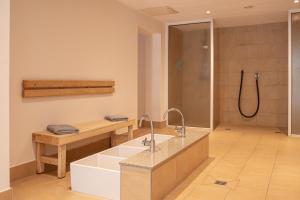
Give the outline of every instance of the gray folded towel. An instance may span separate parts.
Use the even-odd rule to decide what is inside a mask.
[[[119,115],[108,115],[104,117],[106,118],[104,119],[115,122],[118,121],[128,121],[128,117],[127,116]]]
[[[78,129],[72,126],[63,124],[61,125],[48,125],[47,128],[48,131],[58,135],[70,134],[74,133],[78,133],[79,131]]]

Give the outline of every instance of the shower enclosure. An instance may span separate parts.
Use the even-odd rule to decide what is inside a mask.
[[[289,134],[300,135],[300,91],[299,93],[300,87],[300,10],[293,10],[289,12],[289,128]]]
[[[213,127],[213,62],[213,24],[211,20],[203,20],[205,21],[198,22],[174,24],[167,25],[168,37],[168,108],[174,107],[180,109],[185,117],[186,126],[192,127],[211,128]],[[181,121],[180,116],[174,114],[169,115],[168,124],[171,125],[181,125]]]

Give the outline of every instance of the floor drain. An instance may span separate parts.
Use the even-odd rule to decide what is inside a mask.
[[[231,128],[225,128],[226,131],[231,131]]]
[[[223,186],[227,184],[227,182],[225,181],[216,180],[215,183],[217,185],[222,185]]]
[[[275,131],[275,133],[281,133],[281,131]]]

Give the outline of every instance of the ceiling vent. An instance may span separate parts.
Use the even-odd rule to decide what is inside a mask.
[[[243,7],[246,9],[251,9],[255,7],[251,5],[250,5],[246,6]]]
[[[143,9],[142,12],[143,12],[148,15],[153,16],[158,16],[167,15],[176,14],[179,12],[174,9],[168,6],[164,6],[162,7],[155,7]]]

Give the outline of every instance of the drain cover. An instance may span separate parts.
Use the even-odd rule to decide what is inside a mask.
[[[275,131],[275,133],[281,133],[281,131]]]
[[[231,128],[225,128],[226,131],[231,131]]]
[[[223,185],[223,186],[227,184],[227,182],[225,181],[216,180],[215,183],[217,185]]]

